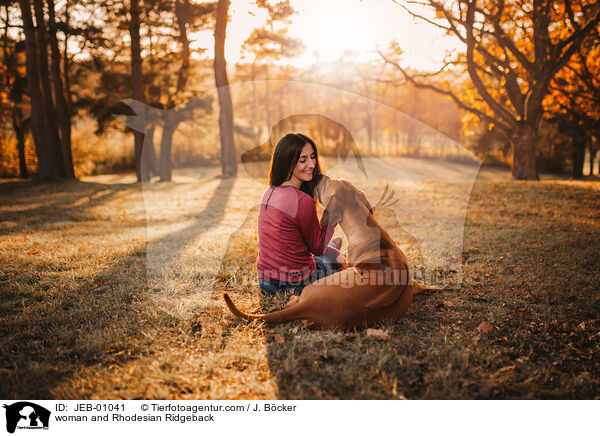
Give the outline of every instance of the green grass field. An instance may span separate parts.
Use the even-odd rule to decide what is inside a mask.
[[[250,178],[220,179],[218,167],[176,172],[174,182],[140,187],[130,174],[95,176],[80,181],[40,186],[14,180],[0,183],[0,396],[4,398],[126,399],[369,399],[598,398],[600,390],[600,298],[598,280],[600,268],[600,183],[547,178],[539,182],[510,181],[508,171],[481,169],[468,202],[463,247],[463,287],[457,290],[417,297],[404,320],[377,326],[390,335],[382,338],[361,329],[343,332],[311,330],[298,321],[275,326],[239,321],[227,311],[220,296],[226,289],[245,311],[273,310],[284,305],[286,297],[260,297],[255,279],[256,235],[251,207],[258,202],[265,186]],[[420,255],[399,225],[426,195],[437,197],[448,211],[452,188],[444,183],[398,180],[391,182],[401,201],[377,217],[416,264]],[[377,197],[385,185],[384,174],[361,185],[370,198]],[[430,216],[417,231],[436,232],[435,216]]]

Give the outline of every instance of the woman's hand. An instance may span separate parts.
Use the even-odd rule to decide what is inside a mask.
[[[346,268],[346,260],[345,256],[341,253],[337,255],[335,261],[340,265],[342,270]]]

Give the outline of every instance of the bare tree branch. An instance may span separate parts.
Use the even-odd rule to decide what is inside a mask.
[[[508,135],[510,131],[510,126],[506,124],[502,123],[478,109],[471,106],[460,99],[456,94],[449,90],[442,89],[432,84],[422,83],[417,81],[402,68],[399,64],[388,59],[382,52],[378,51],[384,62],[393,66],[400,71],[405,79],[415,87],[423,89],[429,89],[441,94],[449,97],[463,110],[473,113],[482,119],[484,119],[496,125]]]
[[[475,41],[471,30],[474,21],[475,7],[474,9],[475,0],[471,0],[468,5],[466,20],[465,25],[467,32],[467,69],[474,85],[478,92],[489,107],[509,124],[514,122],[514,116],[501,104],[494,99],[488,91],[486,87],[483,83],[477,72],[473,58],[473,52]]]
[[[396,0],[392,0],[394,3],[402,8],[412,16],[416,18],[420,19],[436,27],[444,30],[449,32],[453,32],[453,29],[450,27],[446,27],[438,23],[419,14],[417,14],[411,11],[407,7],[400,3]],[[412,2],[408,2],[406,3],[410,3]]]
[[[487,17],[493,25],[495,31],[494,36],[498,42],[503,48],[507,48],[510,52],[525,68],[529,70],[533,67],[533,63],[528,59],[526,55],[519,50],[515,45],[511,38],[507,36],[504,30],[501,25],[498,17],[501,13],[504,7],[504,0],[499,4],[499,12],[495,16],[489,15]]]
[[[579,32],[574,32],[571,36],[555,46],[557,56],[556,60],[556,64],[551,71],[554,76],[568,61],[579,48],[584,38],[593,31],[600,21],[600,8],[597,7],[596,15],[591,19],[588,22],[585,26],[581,28]],[[563,49],[568,46],[570,47],[563,51]]]

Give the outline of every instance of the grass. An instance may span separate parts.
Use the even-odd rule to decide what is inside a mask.
[[[379,339],[361,328],[346,332],[311,330],[298,321],[276,326],[238,321],[225,308],[220,294],[226,289],[244,310],[272,310],[285,304],[286,297],[261,297],[253,277],[256,245],[252,207],[265,189],[251,178],[219,179],[216,167],[179,173],[174,183],[152,185],[142,192],[129,175],[97,176],[74,182],[38,186],[19,181],[0,184],[0,396],[4,398],[111,399],[115,398],[192,399],[369,399],[598,398],[600,387],[600,299],[597,275],[600,268],[600,185],[593,181],[545,180],[538,182],[512,182],[504,172],[481,170],[469,199],[463,246],[463,286],[460,290],[419,296],[404,319],[378,326],[389,333],[389,339]],[[398,181],[393,183],[404,205],[416,204],[425,192],[433,192],[441,199],[451,197],[452,187],[439,183]],[[399,227],[409,212],[399,205],[378,218],[397,240],[410,237]],[[362,185],[370,199],[381,191],[382,181],[371,181]],[[420,260],[418,247],[405,246],[412,263]],[[435,215],[422,222],[423,230],[435,230]]]

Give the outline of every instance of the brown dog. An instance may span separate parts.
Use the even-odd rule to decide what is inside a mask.
[[[346,235],[348,242],[348,251],[347,268],[330,276],[321,279],[305,287],[299,297],[293,297],[282,310],[266,314],[247,314],[237,308],[227,293],[224,293],[224,299],[231,312],[240,318],[251,319],[259,319],[269,322],[282,322],[297,319],[307,320],[311,324],[326,328],[348,328],[374,325],[380,321],[399,318],[405,314],[412,302],[413,296],[428,289],[439,290],[439,288],[425,286],[417,283],[410,277],[407,258],[390,236],[377,222],[373,216],[371,207],[364,194],[347,181],[331,179],[324,175],[317,187],[317,193],[322,203],[327,205],[321,220],[322,228],[329,222],[338,222]]]

